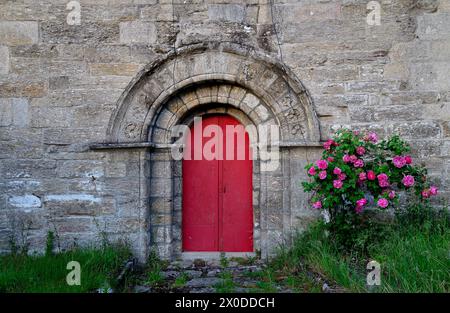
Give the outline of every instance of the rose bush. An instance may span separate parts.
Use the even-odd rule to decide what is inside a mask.
[[[361,223],[361,217],[368,207],[375,208],[381,210],[398,207],[399,191],[405,191],[414,195],[420,201],[426,201],[432,196],[436,195],[438,191],[437,187],[431,185],[427,179],[427,170],[422,166],[416,165],[409,154],[410,146],[398,136],[379,141],[377,134],[373,132],[362,133],[341,128],[331,139],[325,142],[322,158],[305,167],[310,180],[302,183],[304,190],[312,193],[311,201],[314,208],[324,210],[328,213],[332,226],[337,227],[357,228],[354,223]],[[344,218],[344,225],[335,225],[338,223],[342,224]]]

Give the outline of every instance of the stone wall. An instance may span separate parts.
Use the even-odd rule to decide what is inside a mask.
[[[151,245],[161,239],[164,247],[171,247],[177,232],[161,226],[162,235],[152,234],[151,223],[155,206],[166,212],[156,217],[165,225],[172,225],[172,204],[150,197],[153,190],[148,178],[162,179],[172,167],[170,162],[158,168],[152,160],[165,157],[163,151],[155,152],[148,147],[105,150],[91,150],[91,144],[112,141],[111,128],[121,107],[145,79],[153,74],[153,65],[170,55],[176,59],[184,48],[199,45],[221,49],[225,43],[249,56],[258,55],[278,69],[279,76],[296,83],[300,90],[298,101],[318,119],[317,134],[311,132],[312,139],[326,139],[333,130],[341,126],[378,131],[381,136],[398,133],[410,141],[415,155],[428,166],[433,180],[440,186],[442,197],[449,199],[450,132],[450,0],[381,0],[381,25],[367,25],[367,1],[359,0],[182,0],[80,0],[81,20],[79,25],[67,25],[67,0],[0,0],[0,251],[10,250],[10,238],[14,237],[19,244],[28,243],[31,251],[43,251],[47,230],[56,230],[61,248],[98,241],[105,232],[110,239],[127,238],[142,259]],[[304,164],[314,159],[318,149],[292,145],[282,148],[282,165],[279,173],[266,182],[273,195],[266,207],[278,205],[280,211],[266,210],[263,241],[273,246],[294,229],[303,228],[316,214],[307,206],[307,198],[300,188]],[[268,200],[258,193],[256,203]],[[236,76],[248,76],[245,70]]]

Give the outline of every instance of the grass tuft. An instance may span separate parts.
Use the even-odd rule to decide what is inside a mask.
[[[78,248],[74,250],[51,255],[49,244],[46,255],[37,255],[15,254],[0,256],[0,292],[15,292],[36,293],[40,292],[47,293],[59,292],[63,293],[70,292],[92,292],[101,287],[106,283],[111,286],[116,286],[115,280],[122,265],[129,258],[131,254],[128,248],[122,245],[110,246],[101,249],[95,248]],[[71,286],[67,284],[66,277],[70,271],[65,268],[70,261],[76,261],[80,263],[81,269],[81,285],[75,285]]]

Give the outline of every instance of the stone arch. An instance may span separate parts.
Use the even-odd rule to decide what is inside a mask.
[[[187,114],[194,112],[198,115],[206,113],[226,113],[235,117],[245,126],[251,124],[255,126],[268,126],[273,125],[280,126],[277,118],[269,107],[258,99],[253,93],[239,86],[226,83],[215,82],[204,85],[197,85],[177,93],[164,105],[160,107],[159,111],[154,115],[149,127],[149,139],[152,143],[159,144],[168,144],[172,143],[171,129],[184,119]],[[257,134],[253,134],[252,141],[256,142],[257,138]]]
[[[280,145],[285,147],[314,145],[318,143],[320,135],[318,121],[309,94],[300,82],[286,67],[249,47],[227,43],[205,43],[181,48],[146,66],[130,83],[120,98],[116,110],[110,120],[107,136],[108,146],[146,148],[140,152],[139,196],[144,209],[142,229],[143,243],[142,250],[148,252],[150,247],[156,248],[162,258],[175,258],[181,255],[182,162],[174,160],[171,155],[172,136],[171,131],[175,125],[182,123],[186,124],[188,119],[199,115],[213,113],[226,113],[235,117],[245,125],[277,125],[279,130]],[[260,159],[254,161],[253,194],[255,222],[254,227],[255,248],[265,257],[282,241],[290,228],[290,211],[291,205],[289,191],[289,151],[281,151],[280,166],[269,172],[261,169],[268,164]],[[254,135],[259,136],[258,129]]]
[[[195,85],[217,82],[238,86],[247,91],[263,104],[260,109],[264,107],[270,109],[281,130],[281,140],[288,142],[318,142],[320,137],[319,124],[308,93],[301,83],[290,70],[280,63],[249,47],[227,43],[205,43],[181,48],[168,54],[164,58],[158,59],[142,69],[138,75],[132,80],[120,98],[115,112],[111,118],[108,129],[108,142],[115,143],[144,142],[149,140],[150,128],[161,108],[174,95]],[[200,101],[205,101],[204,97],[200,97]]]

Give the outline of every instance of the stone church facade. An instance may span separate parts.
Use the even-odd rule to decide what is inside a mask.
[[[398,132],[410,142],[415,156],[429,168],[432,179],[439,185],[443,197],[448,198],[448,177],[450,165],[450,0],[380,0],[380,23],[370,23],[367,18],[376,9],[363,0],[253,0],[245,1],[223,0],[86,0],[76,1],[54,0],[0,0],[0,252],[9,252],[12,241],[38,252],[44,250],[47,231],[54,231],[61,249],[98,242],[104,235],[111,240],[127,239],[141,261],[153,248],[164,258],[178,258],[182,255],[183,179],[182,162],[173,159],[173,129],[178,125],[191,125],[193,118],[214,114],[228,114],[244,125],[256,125],[255,138],[261,137],[258,126],[273,126],[279,130],[277,142],[269,148],[279,153],[279,167],[265,171],[266,161],[258,157],[253,160],[252,198],[254,251],[266,256],[317,217],[300,185],[305,176],[304,166],[320,155],[321,142],[339,127],[376,131],[381,137]]]

